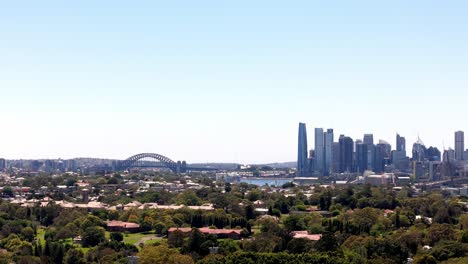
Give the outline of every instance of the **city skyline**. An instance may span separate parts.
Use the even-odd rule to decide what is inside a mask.
[[[325,172],[331,168],[333,161],[332,155],[334,144],[340,144],[340,139],[351,139],[353,147],[352,151],[356,153],[356,159],[359,159],[359,145],[369,146],[388,145],[391,151],[402,151],[410,156],[412,151],[408,152],[405,150],[409,147],[410,149],[416,145],[422,144],[426,147],[433,147],[441,151],[452,151],[454,160],[467,160],[466,156],[468,149],[464,149],[464,143],[458,144],[463,150],[460,157],[457,153],[457,149],[450,147],[441,149],[437,146],[428,145],[424,143],[420,137],[414,142],[407,143],[406,138],[399,133],[395,133],[395,144],[382,139],[374,140],[374,134],[370,133],[362,134],[362,137],[355,138],[346,134],[340,133],[339,140],[334,140],[334,128],[325,129],[321,128],[314,128],[314,145],[310,147],[307,143],[310,136],[307,132],[307,123],[299,122],[299,135],[296,143],[298,148],[296,154],[296,161],[288,160],[274,161],[269,163],[284,163],[297,162],[298,166],[306,170],[312,165],[316,170],[318,165],[318,171]],[[123,160],[126,158],[80,156],[65,158],[60,157],[12,158],[6,158],[6,160],[62,160],[87,158],[109,160]],[[459,141],[464,142],[464,131],[457,130],[454,134],[455,147]],[[312,154],[316,157],[313,164],[306,164],[306,159],[310,158]],[[207,161],[207,163],[223,163],[225,162]],[[262,164],[260,163],[238,163],[241,164]],[[317,153],[317,146],[319,146],[321,153]],[[0,157],[0,159],[5,159],[5,157]],[[202,162],[193,162],[196,163],[204,163]]]
[[[420,136],[427,146],[454,148],[453,132],[460,130],[468,132],[468,126],[460,122],[460,117],[468,114],[465,102],[468,95],[468,81],[467,46],[468,4],[465,0],[446,3],[437,1],[395,1],[388,3],[365,1],[361,3],[298,1],[294,4],[274,1],[238,1],[230,3],[215,1],[179,3],[144,1],[139,5],[112,1],[65,3],[28,1],[5,3],[0,11],[0,56],[0,88],[1,102],[0,157],[10,159],[43,159],[87,157],[121,159],[143,152],[160,153],[174,159],[192,162],[228,162],[258,164],[274,162],[295,161],[297,157],[297,122],[305,122],[311,127],[334,128],[335,142],[340,133],[359,140],[364,133],[373,133],[375,143],[381,138],[395,145],[393,138],[397,132],[405,136],[408,148]],[[314,142],[312,132],[307,140]]]

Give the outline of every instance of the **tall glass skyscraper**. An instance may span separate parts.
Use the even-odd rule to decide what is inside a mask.
[[[374,141],[373,134],[364,134],[363,143],[367,145],[374,145]]]
[[[458,131],[456,132],[455,133],[455,159],[461,161],[459,160],[463,160],[464,148],[464,132],[462,131]]]
[[[307,139],[306,124],[302,123],[299,124],[298,145],[298,149],[297,172],[298,176],[308,176],[309,173],[308,168],[308,152]]]
[[[367,169],[368,163],[368,145],[364,144],[362,142],[358,144],[356,144],[356,163],[357,169],[356,167],[357,172],[362,173]]]
[[[340,172],[342,173],[347,172],[351,172],[353,168],[353,156],[354,142],[352,138],[341,135],[339,140],[340,148]]]
[[[397,133],[396,140],[396,150],[399,151],[406,151],[406,141],[405,137],[402,137],[398,134]]]
[[[364,134],[363,143],[363,144],[367,145],[368,156],[367,159],[367,169],[370,170],[374,170],[375,162],[375,151],[376,153],[374,142],[373,134]]]
[[[325,160],[324,175],[329,175],[333,170],[333,150],[334,136],[333,129],[327,129],[327,131],[324,135],[325,145]]]
[[[325,161],[325,141],[324,132],[322,128],[315,128],[315,164],[314,162],[315,171],[319,173],[322,177],[324,173]]]

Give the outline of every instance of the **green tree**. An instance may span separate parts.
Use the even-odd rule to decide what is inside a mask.
[[[463,257],[465,254],[462,243],[455,241],[441,241],[434,246],[430,252],[432,256],[434,256],[438,261],[442,261],[447,260],[451,258]]]
[[[196,228],[195,227],[192,231],[187,244],[187,252],[199,252],[200,250],[200,246],[205,240],[204,235]]]
[[[27,228],[23,228],[21,232],[22,237],[26,240],[30,242],[32,242],[34,239],[34,230],[30,227],[25,227]]]
[[[161,235],[165,234],[167,232],[167,228],[165,224],[161,222],[157,222],[154,226],[154,227],[156,234]]]
[[[461,240],[462,243],[468,243],[468,230],[464,230],[466,231],[463,231],[462,235],[460,240]]]
[[[459,225],[461,230],[468,230],[468,214],[464,214],[460,216],[459,221]]]
[[[360,232],[367,233],[369,233],[372,226],[376,223],[379,218],[379,212],[375,209],[367,207],[363,209],[361,209],[355,210],[351,217],[352,222],[359,228]]]
[[[84,255],[82,251],[77,249],[70,249],[65,255],[63,263],[66,264],[86,264],[86,262],[84,258]]]
[[[90,227],[104,227],[105,225],[105,224],[101,219],[97,217],[92,215],[88,215],[84,221],[82,222],[81,227],[81,228],[83,231]]]
[[[305,222],[304,220],[304,216],[298,215],[291,215],[287,217],[283,222],[285,229],[289,232],[295,231],[299,231],[306,230],[307,227]]]
[[[168,243],[171,247],[176,248],[181,248],[184,244],[185,235],[182,231],[178,230],[175,231],[170,233],[168,237]]]
[[[330,207],[332,204],[332,192],[328,189],[327,189],[320,195],[319,200],[319,205],[321,210],[323,210],[328,211]]]
[[[240,250],[239,246],[237,242],[231,239],[220,240],[218,247],[219,245],[219,253],[224,255],[228,255],[238,251]]]
[[[425,254],[423,255],[419,255],[414,258],[414,264],[435,264],[439,263],[437,261],[432,255]]]
[[[14,195],[12,188],[9,186],[7,186],[3,188],[3,196],[9,197],[13,197]]]
[[[232,191],[231,183],[227,182],[225,184],[225,192],[228,193]]]
[[[288,243],[287,248],[289,253],[296,254],[300,254],[304,253],[311,252],[314,246],[314,242],[304,238],[301,238],[297,239],[293,239]]]
[[[256,218],[253,206],[249,204],[249,205],[246,206],[245,211],[245,216],[247,220],[251,220]]]
[[[198,206],[202,204],[202,202],[200,198],[191,190],[188,190],[178,195],[176,199],[177,204],[181,205],[192,206]]]
[[[186,256],[180,254],[177,249],[172,249],[163,244],[158,246],[150,246],[144,247],[142,251],[138,254],[139,258],[139,263],[142,264],[190,264],[194,263],[192,259]]]
[[[88,227],[84,232],[82,237],[83,241],[83,245],[86,247],[91,247],[96,246],[105,241],[105,232],[104,228],[100,227],[92,226],[93,227]]]
[[[316,243],[315,248],[320,252],[332,252],[337,250],[339,245],[338,246],[338,241],[336,237],[333,233],[325,233],[327,234],[323,234],[322,238]]]
[[[121,242],[123,241],[124,237],[122,233],[114,232],[110,234],[110,238],[112,241]]]
[[[427,243],[432,246],[436,244],[438,242],[442,240],[455,240],[455,233],[451,226],[447,224],[434,224],[427,230],[426,243]]]
[[[444,207],[442,207],[438,209],[437,212],[434,217],[434,222],[437,223],[442,224],[446,223],[447,224],[451,224],[451,218],[449,214],[448,208]]]

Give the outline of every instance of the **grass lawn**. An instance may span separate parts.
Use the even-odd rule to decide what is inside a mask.
[[[124,234],[124,241],[125,243],[133,245],[137,243],[142,239],[148,237],[152,237],[156,235],[153,233],[137,233],[135,234]],[[36,238],[41,244],[43,247],[45,244],[45,229],[43,228],[38,228]],[[79,245],[74,245],[85,254],[92,248],[85,248]],[[61,241],[65,244],[73,245],[73,241],[72,239],[68,239],[67,240],[63,240]],[[145,241],[145,244],[155,243],[158,239],[150,239],[152,240]],[[110,232],[106,231],[105,235],[106,239],[110,239]]]
[[[37,238],[42,246],[45,245],[45,229],[41,228],[38,228],[37,231],[36,240]]]
[[[145,243],[145,245],[151,245],[151,244],[156,242],[164,240],[161,238],[154,238],[156,239],[147,240]]]
[[[280,218],[280,223],[283,223],[286,218],[289,217],[289,214],[282,214]]]
[[[91,248],[87,248],[79,246],[78,249],[80,250],[85,254],[87,254],[89,250],[93,249]]]
[[[137,243],[143,238],[147,237],[151,237],[155,235],[156,234],[150,233],[145,234],[141,233],[138,233],[134,234],[125,234],[124,237],[124,242],[128,244],[132,244],[133,245]]]

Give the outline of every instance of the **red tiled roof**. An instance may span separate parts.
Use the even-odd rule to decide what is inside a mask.
[[[179,231],[184,233],[188,233],[192,231],[192,228],[171,228],[167,231],[172,232]]]
[[[222,235],[235,234],[241,235],[242,230],[234,229],[216,229],[204,228],[200,228],[199,231],[204,234]],[[192,232],[192,228],[170,228],[169,231],[170,232],[180,231],[184,233],[188,233]]]
[[[308,234],[308,232],[306,231],[297,231],[292,233],[293,238],[297,239],[302,238],[304,238],[313,241],[319,241],[322,237],[322,235],[320,234]]]
[[[114,227],[131,228],[139,228],[140,226],[139,224],[127,222],[117,221],[111,221],[107,222],[107,227]]]

